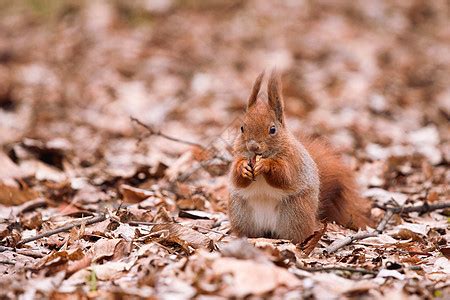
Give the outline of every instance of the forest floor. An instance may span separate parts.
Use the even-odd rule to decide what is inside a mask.
[[[233,297],[319,298],[352,297],[397,299],[402,298],[450,298],[450,218],[448,183],[450,179],[450,9],[448,1],[197,1],[93,1],[0,1],[0,276],[0,298],[43,298],[136,297],[171,299]],[[331,223],[307,243],[296,245],[284,240],[236,238],[231,232],[227,214],[227,173],[232,156],[230,150],[253,81],[260,71],[276,66],[282,74],[288,126],[295,132],[327,137],[355,172],[362,194],[373,202],[372,216],[384,226],[370,236],[329,252],[331,244],[356,232]],[[447,208],[435,209],[443,203]]]

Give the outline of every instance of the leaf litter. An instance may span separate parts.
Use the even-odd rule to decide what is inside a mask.
[[[449,225],[450,210],[448,193],[450,150],[448,124],[450,99],[449,10],[446,1],[310,2],[239,1],[181,2],[168,0],[127,2],[87,1],[49,1],[34,5],[27,1],[1,4],[0,21],[0,275],[2,298],[140,297],[145,298],[277,297],[326,299],[348,297],[385,298],[448,298],[450,294]],[[335,241],[366,234],[326,223],[302,244],[295,245],[288,241],[261,238],[240,240],[231,233],[227,215],[227,171],[232,156],[230,152],[248,89],[257,73],[275,65],[282,71],[288,124],[296,134],[325,135],[343,154],[343,158],[355,171],[363,195],[373,201],[372,215],[380,222],[389,211],[393,213],[380,233],[370,228],[368,237],[353,240],[330,254],[325,251]]]

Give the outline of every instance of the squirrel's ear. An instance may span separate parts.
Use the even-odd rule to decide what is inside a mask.
[[[269,105],[275,113],[277,119],[280,123],[284,124],[284,106],[282,96],[282,90],[280,78],[278,72],[274,69],[271,73],[270,77],[268,81],[268,89],[267,87],[268,95],[268,101]]]
[[[259,74],[254,83],[252,89],[249,99],[248,98],[247,110],[253,105],[255,104],[260,90],[262,81],[264,76],[264,71]]]

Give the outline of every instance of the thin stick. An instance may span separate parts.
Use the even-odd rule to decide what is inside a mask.
[[[378,225],[376,229],[376,235],[382,233],[382,232],[385,228],[387,224],[391,218],[393,216],[394,212],[393,210],[387,210],[383,218]]]
[[[376,275],[378,274],[378,271],[366,270],[368,269],[360,268],[355,268],[343,266],[333,266],[313,267],[304,267],[296,265],[296,268],[304,271],[311,272],[332,271],[346,271],[354,273],[358,273]],[[420,270],[423,269],[419,266],[409,266],[408,269],[411,270]]]
[[[395,213],[402,213],[417,212],[424,213],[440,209],[449,208],[450,208],[450,201],[444,201],[446,202],[441,202],[433,204],[428,204],[430,203],[426,202],[422,205],[415,206],[395,207],[376,206],[379,208],[385,210],[393,211]]]
[[[429,204],[426,202],[422,205],[417,206],[395,207],[383,207],[386,211],[385,215],[378,225],[376,230],[371,232],[363,231],[364,232],[359,232],[354,235],[338,240],[336,240],[330,245],[326,248],[325,252],[330,254],[347,245],[354,241],[364,239],[370,237],[374,237],[382,233],[391,217],[395,214],[403,213],[416,212],[424,213],[436,210],[450,207],[450,201],[433,204]]]
[[[370,237],[374,237],[378,235],[382,232],[393,215],[395,213],[391,210],[387,210],[383,218],[378,225],[375,231],[370,232],[366,231],[359,232],[354,235],[341,239],[335,241],[325,249],[325,252],[329,254],[333,253],[339,249],[347,245],[348,245],[354,241],[364,239]]]
[[[296,266],[298,269],[310,272],[332,271],[346,271],[354,273],[371,274],[376,276],[377,272],[361,268],[356,268],[341,266],[333,266],[313,267],[304,267]]]
[[[132,225],[138,226],[139,225],[151,226],[158,225],[163,225],[176,224],[180,224],[180,223],[173,221],[175,222],[156,222],[138,221],[128,221],[127,224]]]
[[[21,205],[20,213],[23,213],[35,210],[37,208],[47,206],[48,203],[46,199],[41,198],[37,198],[37,199],[27,202],[23,205]]]
[[[174,222],[165,222],[161,223],[155,222],[137,221],[128,221],[127,224],[135,226],[142,225],[148,226],[161,225],[174,224]]]
[[[161,242],[154,241],[156,244],[167,251],[172,254],[176,254],[176,252],[168,247],[160,243]]]
[[[177,224],[181,224],[176,222],[166,223],[149,222],[141,221],[130,221],[126,224],[138,226],[139,225],[151,226],[158,225]],[[201,229],[212,232],[217,234],[224,235],[222,232],[212,229],[199,225],[193,224],[191,228],[195,230],[197,227],[197,229]]]
[[[20,245],[33,241],[59,233],[63,232],[68,231],[73,228],[79,226],[83,225],[81,224],[89,225],[107,220],[105,215],[101,215],[92,218],[83,220],[77,221],[71,224],[66,225],[37,235],[36,236],[24,239],[17,244]]]
[[[135,122],[139,125],[146,129],[149,133],[150,135],[154,135],[162,137],[168,140],[192,146],[195,146],[200,148],[203,150],[207,149],[202,145],[198,143],[194,142],[188,141],[170,136],[163,133],[159,130],[155,130],[148,125],[147,125],[139,120],[131,116],[130,117],[131,121]]]
[[[211,232],[221,235],[225,235],[225,234],[219,231],[212,229],[199,225],[194,225],[193,224],[192,229],[196,230],[194,229],[201,229]]]

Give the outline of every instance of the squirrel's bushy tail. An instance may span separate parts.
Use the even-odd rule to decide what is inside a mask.
[[[318,168],[320,177],[319,218],[330,222],[334,221],[343,226],[353,229],[363,228],[367,226],[373,226],[374,222],[370,216],[371,205],[369,201],[360,197],[358,191],[353,172],[346,166],[328,143],[320,139],[304,138],[302,142],[316,163]]]

